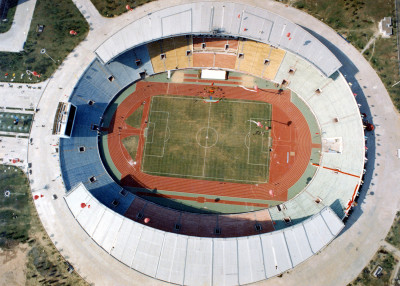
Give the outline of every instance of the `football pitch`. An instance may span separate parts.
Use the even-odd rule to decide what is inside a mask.
[[[224,99],[217,103],[213,102],[204,102],[201,98],[178,96],[167,96],[161,95],[152,97],[147,127],[145,131],[146,140],[141,163],[142,172],[154,175],[198,179],[224,181],[243,183],[264,183],[268,181],[269,167],[269,154],[272,141],[270,134],[271,130],[271,105],[265,102],[240,100]]]

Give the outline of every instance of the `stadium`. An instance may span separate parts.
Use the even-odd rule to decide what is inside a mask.
[[[181,285],[243,285],[263,280],[282,274],[318,253],[340,233],[357,197],[365,167],[365,139],[362,118],[354,95],[347,81],[340,71],[341,63],[330,50],[305,29],[270,11],[249,5],[226,2],[197,2],[161,9],[131,23],[111,36],[96,49],[96,58],[86,67],[68,98],[59,104],[53,126],[53,132],[61,137],[59,144],[59,163],[66,192],[65,200],[73,216],[89,237],[107,253],[128,267],[159,280]]]

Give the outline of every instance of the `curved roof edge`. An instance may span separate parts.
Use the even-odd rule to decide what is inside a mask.
[[[174,6],[157,11],[139,19],[124,27],[101,44],[95,51],[99,58],[106,63],[110,61],[127,50],[146,43],[168,37],[191,34],[213,34],[217,36],[227,36],[242,37],[269,44],[292,52],[302,57],[316,66],[328,78],[342,66],[340,62],[329,49],[313,36],[301,27],[290,21],[265,9],[244,4],[227,2],[198,2]]]
[[[240,285],[255,282],[273,277],[293,268],[320,251],[336,237],[344,227],[343,223],[335,213],[328,207],[306,220],[288,228],[270,233],[238,238],[204,238],[181,235],[157,230],[124,217],[104,206],[80,183],[67,194],[64,198],[72,214],[84,230],[95,242],[116,259],[139,272],[157,279],[181,285]]]

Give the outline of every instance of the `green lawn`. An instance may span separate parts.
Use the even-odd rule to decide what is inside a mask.
[[[205,103],[198,98],[189,97],[156,96],[152,98],[144,154],[142,164],[142,171],[149,174],[211,180],[240,182],[245,183],[260,183],[268,181],[269,161],[269,148],[272,143],[270,139],[270,131],[260,127],[249,120],[270,126],[271,112],[271,105],[265,102],[236,100],[223,100],[218,103]]]
[[[129,11],[126,9],[126,5],[129,5],[131,9],[142,5],[149,2],[154,1],[152,0],[127,0],[123,1],[105,0],[91,0],[91,1],[97,9],[102,16],[108,17],[112,17],[117,16],[123,13]]]
[[[398,213],[397,211],[396,217],[390,230],[386,238],[387,243],[388,242],[399,249],[400,249],[400,210]]]
[[[28,233],[30,228],[31,220],[30,214],[32,210],[32,206],[30,203],[30,191],[27,178],[21,170],[12,166],[0,165],[0,248],[9,248],[20,242],[25,242],[29,237]]]
[[[351,0],[298,0],[294,1],[291,1],[295,7],[306,10],[310,14],[324,22],[336,30],[349,40],[353,45],[360,49],[362,49],[377,28],[377,23],[384,17],[391,13],[393,1],[389,0],[365,0],[361,1]],[[286,2],[290,2],[288,0],[283,1]]]
[[[135,160],[138,146],[139,140],[139,136],[135,135],[134,136],[130,136],[123,139],[122,138],[122,142],[125,148],[128,152],[132,159]]]
[[[0,112],[0,131],[7,132],[28,133],[29,133],[32,122],[33,115],[31,114],[12,113],[4,112]],[[18,124],[14,124],[15,117],[19,118]]]
[[[37,215],[36,209],[34,205],[28,180],[23,171],[16,167],[4,165],[0,165],[0,249],[3,256],[7,257],[6,263],[1,265],[11,282],[13,275],[18,276],[18,272],[22,272],[22,276],[26,277],[25,285],[89,285],[75,272],[69,274],[63,258],[54,246],[44,229]],[[24,256],[17,261],[15,256],[16,250],[22,251]],[[12,265],[17,262],[19,266],[16,271]],[[44,196],[50,196],[50,194],[44,189]],[[39,195],[38,199],[42,199]]]
[[[380,77],[386,88],[394,104],[399,111],[400,109],[400,84],[398,83],[400,80],[399,70],[399,66],[397,55],[397,41],[395,36],[388,39],[380,38],[375,42],[375,45],[370,47],[364,54],[365,58],[369,61]]]
[[[397,261],[394,256],[390,253],[383,249],[379,249],[367,266],[361,272],[356,279],[355,279],[350,283],[346,286],[380,286],[393,285],[389,283],[392,272],[394,268],[397,263]],[[378,278],[373,276],[373,272],[374,273],[378,266],[383,267],[382,276]]]
[[[370,46],[368,50],[363,53],[365,57],[375,69],[379,75],[389,93],[396,108],[400,111],[400,84],[393,86],[396,82],[400,81],[396,34],[398,29],[395,14],[395,6],[393,0],[365,0],[361,1],[351,0],[279,0],[279,1],[303,10],[315,17],[324,22],[346,38],[354,46],[361,52],[373,35],[378,29],[378,22],[385,17],[392,17],[394,36],[388,39],[378,38],[374,44]]]
[[[126,123],[131,126],[136,128],[140,128],[140,126],[142,119],[143,110],[144,108],[142,104],[138,109],[137,109],[126,119]]]
[[[60,0],[56,1],[50,0],[37,0],[36,5],[26,43],[23,51],[18,53],[0,52],[0,81],[5,81],[24,82],[31,83],[44,80],[50,77],[53,73],[73,50],[86,36],[89,30],[89,26],[85,19],[71,0]],[[39,78],[27,75],[26,70],[35,71],[42,76]],[[38,23],[45,26],[43,33],[36,33]],[[54,63],[47,55],[39,53],[42,49],[46,49],[46,53],[56,61]],[[68,33],[71,29],[77,32],[77,36],[72,36]],[[8,73],[7,77],[4,75]]]

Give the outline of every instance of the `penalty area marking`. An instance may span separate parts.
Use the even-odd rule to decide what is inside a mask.
[[[169,140],[170,136],[170,130],[167,124],[166,130],[166,134],[164,138],[164,143],[165,143]]]
[[[170,116],[169,112],[165,111],[151,111],[148,124],[154,126],[152,135],[151,142],[147,142],[147,136],[144,149],[143,160],[143,166],[144,164],[144,158],[147,156],[163,158],[165,151],[165,144],[169,139],[169,128],[168,126],[169,114]],[[166,124],[164,132],[163,146],[162,148],[161,155],[158,155],[146,154],[146,148],[148,144],[152,144],[153,143],[153,139],[155,135],[156,123],[154,122],[150,122],[152,113],[163,113],[167,114]],[[168,137],[167,135],[168,133]]]
[[[264,121],[269,121],[268,119],[262,118],[251,118],[249,119],[250,123],[250,129],[249,133],[245,136],[245,144],[248,150],[247,163],[249,165],[268,166],[268,162],[266,163],[250,163],[250,158],[251,142],[250,135],[251,137],[252,127],[252,123],[255,124],[251,121],[257,121],[261,122]],[[268,151],[270,146],[268,145],[267,152],[263,151],[264,135],[264,133],[262,133],[261,148],[260,153],[263,153],[268,155],[268,159],[269,157],[269,153]],[[246,142],[246,138],[250,139],[248,141],[249,144],[247,146]],[[270,131],[265,130],[262,132],[266,132],[270,133]],[[269,145],[270,141],[268,141],[268,143]],[[270,137],[269,135],[268,138]]]
[[[154,134],[155,126],[156,124],[152,122],[150,122],[149,121],[148,126],[145,130],[146,144],[149,143],[153,143]],[[148,134],[149,136],[148,131],[151,127],[152,129],[151,141],[147,141],[148,136]]]

